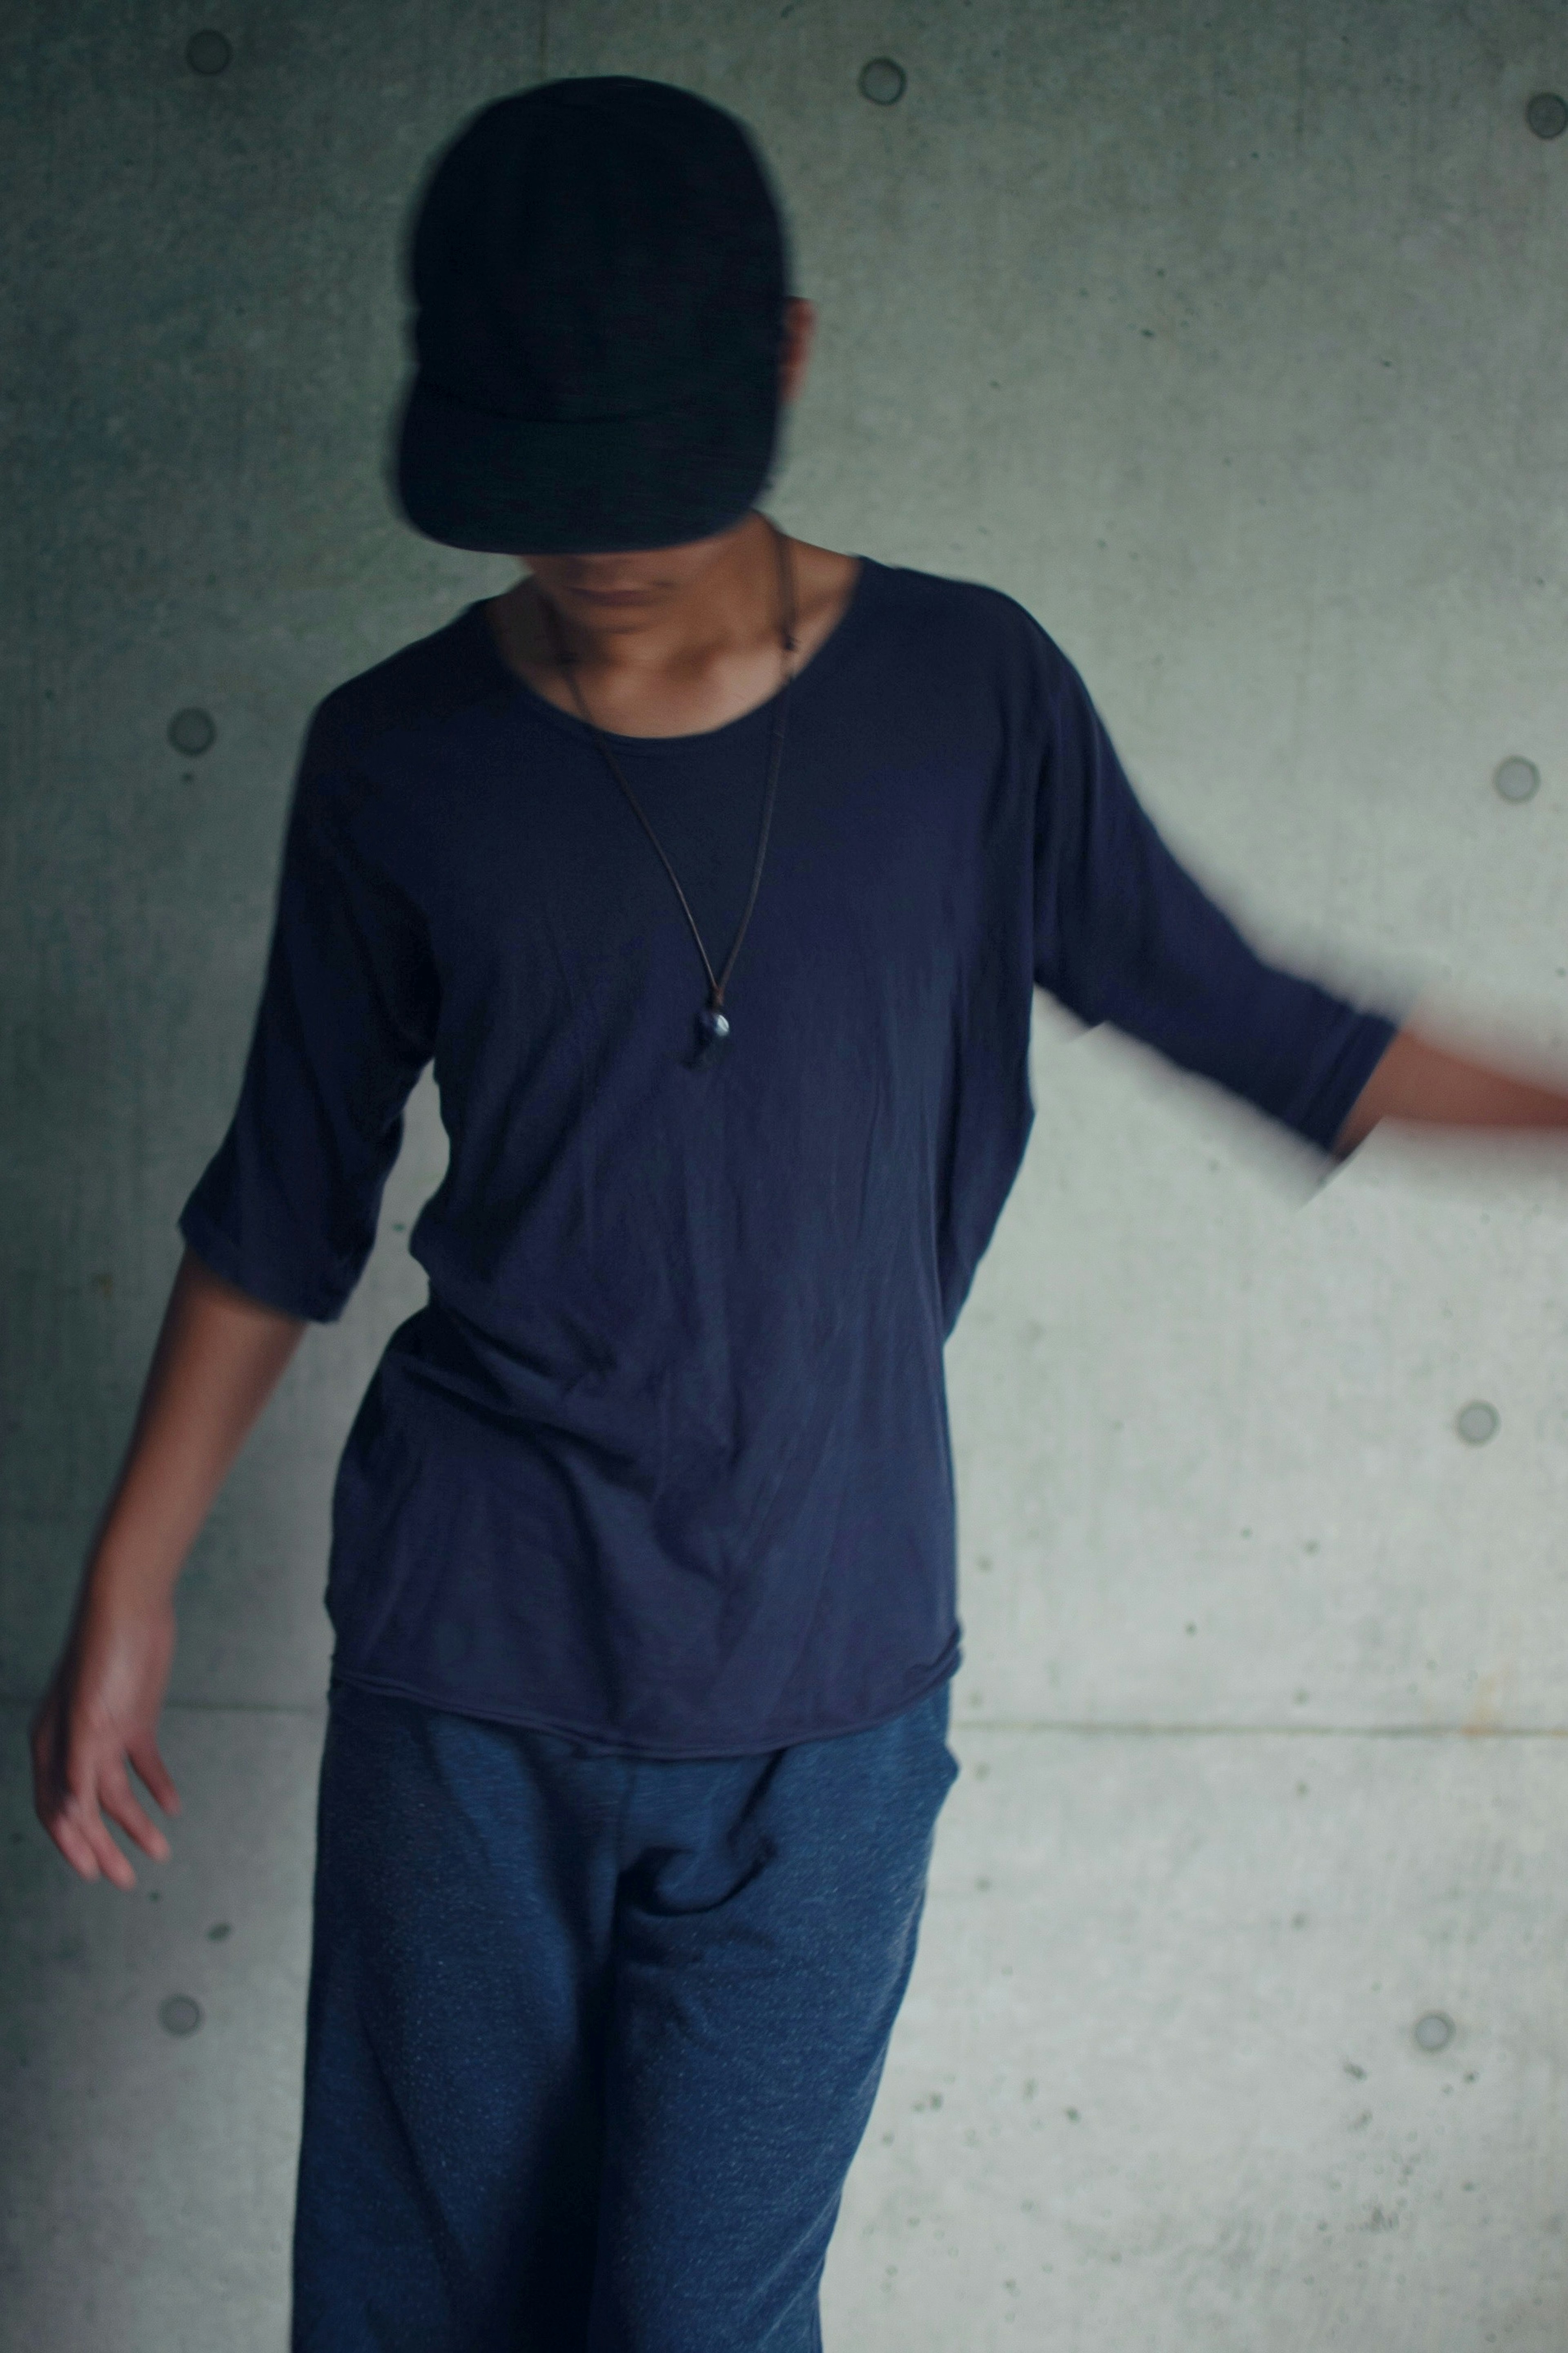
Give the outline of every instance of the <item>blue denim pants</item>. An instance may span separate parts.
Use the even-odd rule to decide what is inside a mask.
[[[950,1692],[947,1683],[886,1725],[752,1756],[692,1761],[638,1758],[335,1684],[322,1767],[295,2258],[293,2353],[819,2353],[818,2285],[847,2169],[864,2132],[914,1957],[935,1822],[959,1767],[946,1744]]]

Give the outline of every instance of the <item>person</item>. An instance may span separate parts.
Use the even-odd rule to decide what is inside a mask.
[[[758,507],[813,339],[766,170],[742,125],[689,92],[626,77],[540,85],[480,110],[433,170],[412,237],[418,368],[402,416],[395,483],[407,520],[441,544],[522,554],[521,581],[331,692],[310,716],[293,793],[264,989],[234,1122],[182,1214],[185,1247],[120,1479],[106,1508],[33,1741],[37,1814],[72,1868],[126,1889],[135,1875],[110,1825],[154,1859],[170,1851],[130,1777],[170,1816],[180,1802],[156,1744],[180,1567],[223,1478],[309,1324],[338,1315],[366,1262],[409,1089],[433,1060],[451,1161],[410,1239],[430,1297],[391,1337],[343,1449],[327,1597],[336,1638],[322,1767],[294,2267],[294,2347],[441,2353],[803,2353],[820,2345],[819,2275],[913,1959],[936,1819],[958,1767],[945,1738],[959,1636],[942,1351],[1017,1169],[1033,1114],[1026,1064],[1035,987],[1234,1092],[1338,1164],[1383,1120],[1522,1129],[1568,1122],[1563,1090],[1470,1057],[1263,959],[1171,854],[1135,797],[1081,678],[1034,617],[1001,592],[791,540]]]

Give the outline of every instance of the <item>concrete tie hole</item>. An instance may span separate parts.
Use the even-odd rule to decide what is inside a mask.
[[[186,47],[186,60],[192,70],[199,75],[210,77],[223,72],[231,62],[233,52],[229,41],[219,32],[211,29],[199,31],[192,37]]]
[[[186,708],[177,712],[169,724],[168,740],[174,747],[186,756],[198,756],[209,749],[216,738],[216,727],[209,714],[199,708]]]
[[[1540,772],[1533,763],[1522,757],[1511,756],[1502,761],[1495,772],[1494,784],[1498,794],[1508,802],[1521,803],[1532,798],[1541,785]]]
[[[863,96],[872,102],[881,106],[890,106],[901,99],[907,85],[907,79],[901,67],[889,58],[879,57],[868,61],[863,68],[858,79],[858,86]]]

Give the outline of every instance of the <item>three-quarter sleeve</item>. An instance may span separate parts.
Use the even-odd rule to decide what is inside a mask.
[[[371,1254],[384,1185],[400,1147],[405,1102],[433,1050],[439,994],[426,928],[416,907],[364,848],[370,794],[334,724],[330,699],[311,717],[300,763],[287,829],[266,977],[237,1107],[227,1133],[184,1208],[178,1225],[191,1249],[207,1266],[257,1300],[292,1314],[326,1323],[340,1315]]]
[[[1184,1068],[1213,1080],[1328,1153],[1399,1024],[1382,1013],[1363,1010],[1316,982],[1266,962],[1173,856],[1135,796],[1103,723],[1075,669],[1060,655],[1061,667],[1047,755],[1041,770],[1036,844],[1035,948],[1037,982],[1089,1025],[1107,1021]]]

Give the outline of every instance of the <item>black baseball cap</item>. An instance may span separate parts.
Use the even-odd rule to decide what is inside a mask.
[[[488,104],[457,134],[431,169],[405,251],[405,276],[418,309],[412,332],[418,369],[401,410],[392,487],[406,521],[429,539],[467,549],[522,554],[634,550],[682,543],[724,531],[750,511],[770,477],[779,425],[779,375],[788,262],[784,226],[763,164],[744,126],[721,109],[678,87],[631,77],[594,77],[549,81]]]

